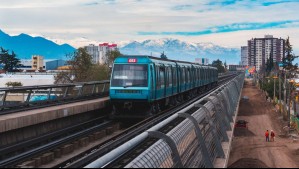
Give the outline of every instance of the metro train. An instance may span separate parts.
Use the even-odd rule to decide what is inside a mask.
[[[110,99],[113,105],[113,115],[117,115],[139,113],[134,115],[147,114],[157,114],[166,107],[170,106],[174,106],[183,101],[191,98],[216,85],[218,81],[218,71],[216,67],[204,66],[193,63],[158,58],[150,56],[120,56],[115,60],[112,71],[110,86]]]

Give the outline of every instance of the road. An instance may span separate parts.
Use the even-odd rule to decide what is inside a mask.
[[[232,150],[230,156],[229,167],[232,168],[269,168],[267,167],[276,168],[299,168],[299,143],[294,142],[293,139],[284,137],[282,128],[288,123],[282,121],[282,118],[271,103],[267,102],[263,93],[258,88],[254,86],[250,80],[246,80],[243,91],[242,96],[249,96],[249,101],[242,100],[240,104],[239,114],[238,118],[249,122],[249,129],[237,128],[234,133],[235,136],[232,145]],[[276,134],[275,142],[266,142],[264,134],[266,130],[273,130]]]

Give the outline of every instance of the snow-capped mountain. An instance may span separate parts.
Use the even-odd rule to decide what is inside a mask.
[[[131,55],[150,55],[154,56],[159,57],[163,51],[169,59],[181,60],[188,61],[193,61],[197,58],[208,58],[210,61],[210,63],[215,60],[219,59],[223,61],[227,61],[227,63],[234,64],[238,64],[240,61],[240,50],[235,48],[227,48],[215,45],[211,43],[191,43],[179,40],[178,39],[164,38],[165,39],[151,40],[146,40],[141,42],[135,41],[124,43],[120,46],[120,52],[124,54]]]
[[[238,64],[240,60],[240,49],[233,48],[229,48],[218,46],[211,43],[192,43],[170,38],[165,38],[161,39],[140,41],[134,41],[112,42],[118,44],[121,54],[134,55],[150,55],[159,57],[163,51],[169,59],[195,62],[195,58],[208,58],[211,64],[215,60],[219,59],[223,61],[227,61],[228,64]],[[69,44],[76,44],[80,46],[86,46],[89,44],[97,45],[101,42],[95,40],[91,40],[85,37],[77,38],[71,41],[68,41],[57,39],[46,38],[46,36],[33,37],[26,34],[22,34],[17,36],[11,36],[5,33],[0,30],[0,46],[11,51],[13,50],[17,55],[21,59],[30,59],[32,55],[37,54],[44,56],[47,59],[65,59],[66,54],[72,52],[76,49],[65,42],[73,42]]]

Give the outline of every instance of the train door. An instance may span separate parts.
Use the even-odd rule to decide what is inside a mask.
[[[173,84],[172,82],[173,88],[173,94],[177,94],[178,92],[178,87],[177,72],[177,67],[175,66],[173,67],[172,68],[172,80]]]
[[[164,65],[161,65],[160,68],[160,76],[161,86],[161,90],[162,98],[166,97],[166,69]]]
[[[156,99],[161,99],[165,97],[166,93],[165,75],[165,69],[164,65],[157,65],[156,68]]]
[[[185,67],[181,67],[181,82],[180,80],[181,84],[180,82],[181,90],[181,92],[184,92],[186,90],[186,86],[185,77],[186,77],[185,72]]]
[[[173,95],[173,79],[172,66],[170,66],[166,68],[167,72],[167,88],[166,95],[169,96]]]
[[[155,68],[156,72],[155,70],[156,78],[155,77],[156,81],[156,87],[155,94],[156,100],[160,99],[161,97],[160,91],[161,87],[160,76],[160,71],[159,66],[156,65]]]
[[[155,75],[155,70],[153,65],[150,65],[150,86],[151,84],[150,88],[151,100],[155,100],[156,98],[156,91],[155,78],[156,80]]]

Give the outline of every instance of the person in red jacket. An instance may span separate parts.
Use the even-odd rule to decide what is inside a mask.
[[[266,140],[266,142],[270,142],[269,137],[269,131],[267,130],[265,134]]]
[[[274,142],[275,134],[272,129],[271,131],[271,135],[270,133],[271,138],[271,142]]]

